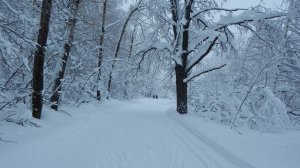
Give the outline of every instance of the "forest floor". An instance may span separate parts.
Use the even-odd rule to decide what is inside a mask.
[[[79,107],[66,107],[60,112],[56,112],[46,109],[40,121],[35,121],[42,127],[20,126],[13,123],[2,122],[0,126],[0,137],[4,140],[13,142],[0,141],[0,167],[5,168],[250,168],[254,167],[261,168],[300,168],[300,130],[284,130],[274,133],[266,133],[240,128],[241,134],[227,126],[204,120],[194,115],[179,116],[174,110],[175,101],[160,99],[156,100],[150,99],[140,99],[124,102],[113,100],[102,103],[96,103],[86,104]],[[67,112],[73,116],[66,115]]]

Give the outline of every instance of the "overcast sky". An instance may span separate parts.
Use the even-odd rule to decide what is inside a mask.
[[[262,0],[228,0],[226,4],[225,3],[225,7],[232,8],[239,8],[237,7],[243,8],[247,8],[253,6],[255,6],[261,3],[262,3],[261,5],[265,6],[269,8],[277,8],[281,6],[282,0],[263,0],[263,2],[260,1]]]
[[[261,3],[261,0],[227,0],[227,2],[224,7],[231,8],[248,8],[252,6],[255,6]],[[275,8],[275,9],[281,6],[282,0],[263,0],[262,5],[267,7],[270,8]],[[124,6],[124,9],[128,8],[130,2],[134,2],[137,0],[123,0],[126,2]]]

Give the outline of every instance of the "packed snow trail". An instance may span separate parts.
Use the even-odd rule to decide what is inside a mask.
[[[18,150],[27,150],[29,153],[20,160],[16,159],[23,156],[16,155],[17,158],[11,158],[3,159],[5,168],[72,168],[251,168],[252,166],[227,151],[219,145],[199,132],[190,130],[187,126],[178,121],[179,116],[169,110],[175,103],[169,100],[155,100],[143,99],[127,102],[122,102],[114,103],[114,106],[103,108],[99,104],[99,113],[96,112],[85,120],[80,124],[63,131],[63,133],[58,129],[50,139],[44,138],[33,140],[30,148],[23,147]],[[37,145],[35,149],[32,149],[33,144]]]

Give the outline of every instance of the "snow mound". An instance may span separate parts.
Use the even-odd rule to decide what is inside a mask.
[[[290,123],[286,105],[277,97],[274,94],[268,87],[258,86],[252,90],[242,107],[239,113],[235,124],[239,127],[246,126],[251,129],[258,130],[266,132],[272,132],[281,130],[282,128],[286,128],[288,123]],[[231,125],[234,118],[242,102],[245,93],[241,91],[237,91],[232,93],[227,93],[225,90],[224,92],[214,93],[207,94],[200,97],[191,101],[190,104],[195,112],[202,117],[211,120],[218,122],[225,125]]]
[[[27,126],[41,127],[41,125],[38,120],[33,118],[31,112],[26,106],[27,105],[21,104],[16,104],[16,108],[15,108],[12,110],[6,112],[2,115],[0,116],[1,120],[1,121],[12,122],[22,126]]]
[[[276,97],[273,93],[268,87],[264,87],[264,88],[259,87],[255,89],[256,95],[260,97],[260,101],[261,101],[260,105],[257,106],[259,107],[255,107],[256,111],[253,111],[253,115],[248,122],[249,126],[252,128],[256,129],[260,129],[264,131],[274,131],[286,127],[289,120],[289,118],[287,114],[287,110],[286,106],[280,99]]]

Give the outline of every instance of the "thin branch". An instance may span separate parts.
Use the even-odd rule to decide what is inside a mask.
[[[141,51],[136,54],[135,56],[142,54],[142,57],[138,64],[138,68],[136,69],[140,70],[141,64],[145,57],[147,53],[153,50],[166,50],[170,52],[171,53],[170,49],[167,47],[161,48],[161,49],[155,46],[156,45],[158,44],[153,44],[155,45],[152,45],[147,49]],[[177,61],[172,57],[171,58],[177,65]]]
[[[23,37],[21,36],[23,35],[18,34],[16,31],[11,28],[7,26],[3,25],[2,28],[4,28],[8,30],[17,36],[24,41],[30,45],[34,48],[37,47],[32,44],[36,44],[36,43]]]
[[[193,77],[189,77],[183,81],[187,83],[188,83],[188,82],[201,75],[205,74],[209,72],[223,68],[223,67],[227,65],[225,64],[222,65],[218,67],[217,67],[207,70],[201,72],[196,74],[197,75],[191,76]]]
[[[211,11],[220,11],[233,12],[243,10],[247,10],[249,9],[242,8],[228,9],[223,8],[219,8],[215,7],[216,8],[211,8],[205,9],[201,11],[196,12],[192,17],[193,18],[194,18],[203,13]]]
[[[191,65],[187,68],[186,72],[190,72],[192,68],[196,65],[204,58],[209,54],[216,42],[218,38],[219,37],[215,37],[214,39],[209,46],[205,52],[199,57],[197,61],[196,61]]]
[[[215,31],[219,31],[223,29],[225,27],[231,26],[234,25],[240,25],[247,22],[252,22],[255,20],[253,19],[245,19],[243,20],[242,20],[235,22],[228,23],[224,25],[220,25],[220,27],[216,28]],[[282,17],[286,15],[282,14],[280,15],[278,15],[268,16],[261,19],[272,19]]]
[[[143,53],[142,57],[138,64],[138,70],[140,70],[141,64],[144,59],[146,54],[151,51],[154,50],[158,49],[156,47],[152,47],[148,49],[147,50],[141,51],[136,55],[140,55],[138,54]]]
[[[16,141],[6,140],[0,137],[0,141],[12,143],[18,143]]]
[[[204,26],[205,27],[201,30],[206,30],[204,29],[208,28],[208,26],[203,20],[198,18],[197,21],[201,22]]]
[[[106,26],[105,25],[105,29],[109,29],[108,28],[117,24],[125,20],[127,18],[124,18],[120,19]]]
[[[5,88],[12,79],[19,71],[24,65],[24,63],[22,64],[21,65],[9,78],[5,83],[4,86]]]
[[[258,75],[257,75],[255,79],[251,85],[248,91],[247,92],[247,93],[239,107],[232,122],[232,126],[235,126],[235,122],[240,111],[243,105],[247,99],[252,90],[252,89],[262,73],[263,73],[265,69],[267,69],[268,66],[271,65],[272,62],[275,61],[276,61],[277,57],[274,58],[267,63],[260,71]],[[281,59],[277,60],[278,61]]]
[[[255,29],[254,31],[251,27],[241,24],[237,24],[240,26],[245,28],[249,30],[259,39],[267,44],[267,43],[261,36],[260,38],[260,34],[259,36],[255,31]]]
[[[287,113],[290,114],[297,116],[300,116],[300,114],[295,113],[290,111],[290,112]]]

